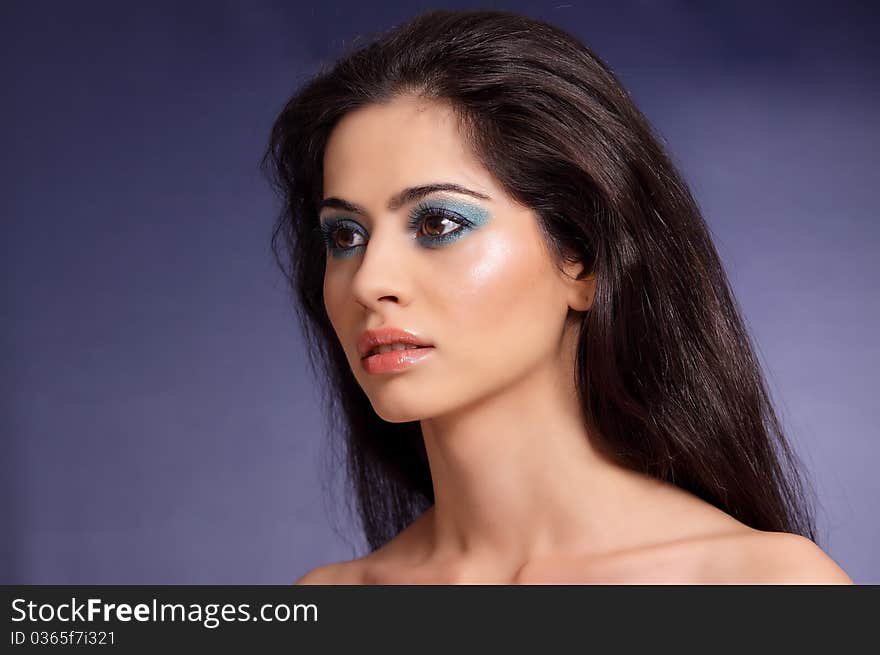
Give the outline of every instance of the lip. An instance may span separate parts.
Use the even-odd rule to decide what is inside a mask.
[[[389,326],[381,329],[365,331],[359,338],[357,346],[359,356],[363,360],[372,349],[379,346],[397,344],[401,344],[424,347],[429,347],[434,345],[412,331]]]
[[[381,329],[365,331],[358,341],[358,352],[361,358],[362,366],[367,373],[383,373],[404,370],[422,360],[434,350],[433,344],[412,331],[389,326]],[[414,349],[398,350],[366,356],[374,347],[392,344],[403,344],[417,347]]]
[[[404,370],[414,365],[430,355],[434,351],[434,347],[428,346],[424,346],[413,349],[392,351],[386,353],[374,354],[361,360],[363,369],[369,374],[391,373]]]

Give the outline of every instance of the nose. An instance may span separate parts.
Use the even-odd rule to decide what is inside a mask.
[[[352,279],[351,289],[355,301],[371,311],[381,313],[388,303],[407,304],[410,299],[408,275],[408,261],[412,245],[403,233],[394,231],[389,221],[385,225],[384,231],[381,227],[374,228],[360,258],[360,264]]]

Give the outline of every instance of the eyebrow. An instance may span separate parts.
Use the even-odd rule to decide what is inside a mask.
[[[435,183],[407,188],[392,197],[388,204],[388,211],[395,211],[405,204],[413,202],[438,191],[448,191],[466,195],[485,200],[492,200],[489,196],[469,189],[460,185],[452,183]],[[365,209],[358,205],[337,197],[329,197],[322,200],[318,208],[318,213],[327,208],[339,209],[364,216],[368,213]]]

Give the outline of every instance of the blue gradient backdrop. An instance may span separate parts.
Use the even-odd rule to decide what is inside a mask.
[[[362,19],[361,2],[327,2],[311,7],[292,2],[80,3],[18,1],[0,7],[3,244],[2,411],[0,582],[42,584],[109,583],[287,583],[312,566],[365,552],[340,497],[340,479],[324,446],[324,423],[286,291],[269,253],[269,239],[277,202],[257,168],[272,120],[296,85],[354,38],[397,23],[425,8],[469,5],[384,2]],[[874,382],[878,364],[878,153],[877,16],[867,4],[636,2],[570,2],[497,3],[490,5],[547,19],[577,34],[610,63],[665,141],[703,208],[756,342],[783,419],[819,493],[820,544],[860,583],[880,583],[877,399]]]

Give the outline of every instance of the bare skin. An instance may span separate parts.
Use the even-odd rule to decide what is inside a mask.
[[[356,230],[334,233],[337,246],[360,245],[343,257],[328,255],[324,279],[324,305],[355,376],[379,416],[389,422],[420,421],[434,486],[435,504],[383,548],[361,559],[319,567],[297,581],[302,584],[493,583],[682,582],[816,577],[843,582],[847,575],[809,541],[788,535],[757,532],[684,490],[623,468],[598,453],[586,428],[574,382],[578,313],[590,309],[595,291],[594,277],[577,278],[581,265],[556,266],[544,244],[535,214],[512,199],[469,150],[449,109],[441,105],[405,96],[386,104],[365,106],[345,116],[333,130],[324,157],[324,198],[337,197],[362,207],[363,213],[331,208],[321,211],[321,222],[343,219]],[[356,343],[362,331],[388,325],[413,331],[434,346],[430,354],[408,370],[382,374],[365,372]],[[455,231],[457,225],[448,219],[411,225],[415,202],[394,206],[388,202],[403,189],[433,183],[454,183],[476,192],[480,198],[458,193],[432,194],[423,200],[469,214],[478,225],[437,246],[425,246],[424,236]]]
[[[660,584],[854,584],[846,572],[812,542],[798,535],[754,530],[707,503],[699,510],[693,503],[703,502],[690,496],[685,502],[693,524],[703,522],[704,532],[678,529],[678,537],[657,543],[647,543],[611,552],[553,554],[541,559],[506,568],[498,563],[469,563],[461,561],[433,561],[424,557],[430,538],[426,534],[432,515],[431,508],[382,548],[362,558],[322,566],[310,571],[295,583],[303,585],[440,585],[462,584],[535,585],[584,584],[618,585]]]

